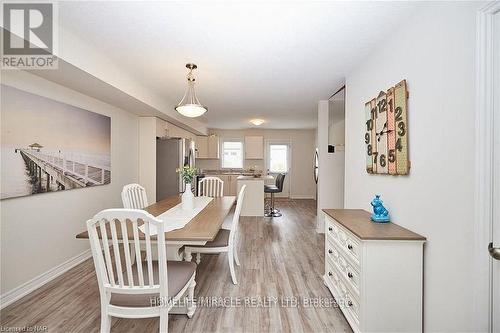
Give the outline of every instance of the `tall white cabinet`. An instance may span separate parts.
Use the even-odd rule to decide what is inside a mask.
[[[370,213],[363,210],[339,209],[324,209],[325,217],[325,269],[324,282],[331,292],[354,332],[422,332],[423,312],[423,245],[426,238],[393,223],[375,223],[370,221]]]
[[[245,147],[244,151],[245,155],[245,159],[263,159],[264,157],[264,137],[262,136],[245,136]]]
[[[196,148],[196,158],[203,159],[219,159],[219,137],[216,135],[210,135],[208,136],[197,136],[195,140]]]

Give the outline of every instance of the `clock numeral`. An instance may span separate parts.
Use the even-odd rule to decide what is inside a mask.
[[[381,113],[386,111],[387,107],[387,103],[386,99],[383,99],[379,101],[377,105],[378,109],[378,112]]]
[[[379,161],[381,166],[381,167],[385,167],[387,162],[386,161],[386,157],[383,153],[382,155],[381,153]]]
[[[370,143],[370,139],[371,135],[369,133],[365,133],[365,142],[366,144]]]
[[[401,138],[398,138],[396,142],[396,149],[400,152],[401,152],[403,148],[401,142]]]
[[[403,120],[402,115],[402,108],[398,106],[395,111],[396,111],[396,114],[395,121],[398,122],[402,120]]]
[[[367,131],[372,131],[373,127],[373,121],[374,120],[370,119],[366,121],[366,125]]]
[[[370,144],[368,144],[367,149],[367,155],[370,156],[372,155],[372,145]]]
[[[393,163],[394,162],[396,157],[395,152],[395,150],[394,149],[390,149],[388,153],[388,159],[390,163]]]
[[[374,163],[377,164],[377,162],[378,152],[373,152],[372,154],[374,157]]]
[[[399,129],[398,134],[400,136],[404,136],[406,133],[405,123],[403,122],[399,122],[397,126],[398,126]]]

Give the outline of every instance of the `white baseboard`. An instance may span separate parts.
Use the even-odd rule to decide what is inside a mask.
[[[0,296],[0,310],[37,289],[59,276],[92,256],[91,250],[89,249],[44,273],[17,287],[5,293]]]
[[[291,194],[290,199],[313,199],[313,200],[315,199],[314,195],[292,195]]]
[[[317,221],[317,225],[316,232],[322,234],[326,233],[325,232],[325,220],[324,213],[320,213],[320,215],[318,215],[316,221]]]

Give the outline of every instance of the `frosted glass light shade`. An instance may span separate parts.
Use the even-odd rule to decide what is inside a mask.
[[[185,104],[183,105],[179,105],[175,107],[175,110],[181,114],[187,117],[192,117],[190,118],[198,117],[202,115],[206,112],[207,112],[207,108],[202,105],[196,104]]]
[[[264,123],[266,122],[262,119],[253,119],[249,121],[251,122],[249,123],[251,123],[256,126],[259,126],[263,124]]]

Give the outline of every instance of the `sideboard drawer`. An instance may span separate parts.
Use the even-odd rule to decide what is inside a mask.
[[[359,266],[352,265],[342,252],[333,242],[326,242],[326,254],[329,258],[336,266],[338,272],[350,286],[352,290],[354,290],[355,294],[359,297],[360,293],[360,281]]]
[[[326,262],[326,267],[325,278],[327,278],[338,291],[339,285],[340,277],[337,270],[332,262],[327,257]]]
[[[354,320],[356,327],[359,323],[359,301],[353,295],[339,274],[340,273],[333,262],[328,257],[325,262],[326,262],[327,269],[325,273],[325,277],[333,287],[333,293],[336,302],[341,309],[348,312],[347,315],[351,317],[350,319]]]
[[[356,297],[354,297],[341,278],[338,282],[338,290],[341,296],[336,301],[339,306],[347,317],[350,317],[348,321],[352,324],[352,320],[354,320],[354,328],[353,326],[354,331],[358,331],[355,329],[359,324],[359,302]]]
[[[328,222],[326,227],[327,231],[326,238],[332,240],[337,243],[339,247],[343,249],[350,257],[355,263],[359,264],[360,260],[360,242],[357,237],[352,234],[344,228],[338,223],[333,219],[327,217],[326,221]]]
[[[354,319],[359,326],[359,304],[357,299],[351,294],[349,290],[348,289],[345,295],[345,301],[344,308],[348,310],[347,311]]]

